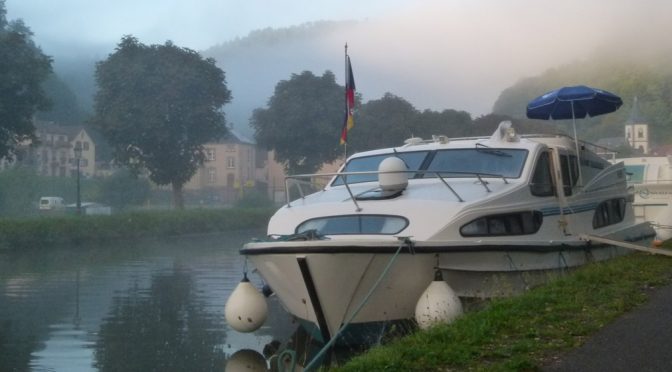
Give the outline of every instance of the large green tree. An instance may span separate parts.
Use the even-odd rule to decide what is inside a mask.
[[[35,137],[32,119],[36,111],[49,109],[49,102],[41,86],[42,82],[48,77],[52,70],[50,58],[44,55],[41,51],[32,41],[32,33],[20,20],[9,22],[6,18],[5,0],[0,0],[0,157],[12,157],[16,145],[25,141],[34,141]]]
[[[355,119],[356,126],[351,131],[349,137],[349,150],[360,151],[402,145],[404,140],[416,135],[414,131],[420,113],[413,105],[404,99],[391,93],[386,93],[381,99],[369,101],[360,108],[359,114]]]
[[[440,112],[429,110],[425,110],[418,116],[418,120],[413,127],[413,135],[424,138],[430,138],[434,135],[445,135],[449,137],[454,137],[469,136],[472,122],[471,115],[465,111],[459,111],[447,109]]]
[[[230,101],[232,95],[226,86],[225,73],[216,66],[213,59],[204,59],[196,52],[167,42],[163,45],[144,45],[132,36],[124,36],[112,55],[96,65],[96,78],[98,89],[95,98],[95,116],[93,122],[113,148],[113,156],[116,161],[136,169],[147,169],[151,180],[158,185],[172,185],[174,202],[177,208],[183,208],[183,186],[195,173],[205,158],[203,145],[207,142],[223,138],[227,133],[222,106]]]
[[[251,122],[258,144],[275,151],[275,159],[285,165],[285,170],[290,174],[316,172],[324,163],[333,161],[343,153],[339,145],[340,133],[344,115],[344,87],[337,84],[333,73],[327,70],[320,78],[307,70],[299,74],[293,74],[289,80],[280,81],[275,88],[274,95],[270,98],[267,108],[257,109],[253,112]]]

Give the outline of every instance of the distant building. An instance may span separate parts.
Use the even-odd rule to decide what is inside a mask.
[[[650,150],[650,146],[649,127],[645,118],[640,113],[637,97],[634,97],[633,105],[628,119],[625,126],[625,136],[626,140],[631,147],[638,150],[643,154],[649,154]]]
[[[79,163],[81,175],[85,177],[92,177],[95,173],[96,146],[86,130],[80,126],[66,126],[58,125],[52,122],[34,121],[36,132],[37,141],[34,145],[29,142],[19,145],[16,150],[16,159],[11,162],[4,160],[2,168],[6,169],[18,163],[33,167],[38,175],[57,177],[68,177],[75,176],[77,165],[74,152],[75,146],[79,143],[82,148],[82,155]]]
[[[246,192],[254,189],[256,185],[256,144],[252,140],[245,137],[234,130],[229,128],[229,136],[218,142],[208,143],[204,145],[206,157],[204,164],[198,169],[196,173],[184,186],[184,191],[200,191],[211,202],[228,203],[240,199]]]

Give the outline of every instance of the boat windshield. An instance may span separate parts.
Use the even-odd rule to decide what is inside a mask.
[[[418,170],[429,152],[427,151],[419,151],[415,152],[408,152],[390,153],[351,159],[346,165],[343,172],[377,172],[379,164],[385,159],[392,156],[396,156],[403,160],[409,170]],[[348,184],[377,181],[378,175],[374,173],[369,174],[353,175],[346,176]],[[341,175],[333,181],[332,186],[343,185],[343,180]],[[414,177],[409,174],[409,178]]]
[[[484,175],[496,175],[508,178],[516,178],[520,177],[528,152],[527,150],[521,149],[504,149],[484,147],[478,147],[469,149],[450,149],[438,151],[428,166],[425,178],[435,177],[437,175],[433,172],[439,173],[442,177],[463,177],[477,174]]]

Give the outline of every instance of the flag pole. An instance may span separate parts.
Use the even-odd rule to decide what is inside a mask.
[[[345,75],[344,75],[346,83],[345,88],[347,93],[347,89],[348,69],[348,51],[347,53],[348,46],[346,41],[344,48],[345,53],[344,60],[345,71]],[[344,164],[347,160],[347,123],[345,128],[346,134],[346,140],[344,143]],[[348,115],[348,111],[347,113],[348,108],[347,95],[346,93],[345,100],[345,111],[346,115]]]

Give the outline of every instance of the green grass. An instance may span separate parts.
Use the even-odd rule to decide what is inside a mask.
[[[495,300],[482,310],[466,314],[450,325],[440,325],[425,331],[419,331],[384,346],[374,348],[333,370],[340,371],[522,371],[537,370],[553,357],[581,345],[591,335],[621,315],[646,302],[652,288],[670,283],[672,279],[672,258],[638,253],[605,262],[588,265],[566,276],[514,298]]]
[[[133,212],[106,216],[81,216],[65,215],[54,217],[43,217],[28,219],[0,219],[0,249],[22,249],[46,247],[57,245],[74,245],[86,243],[96,243],[122,239],[137,239],[218,233],[225,231],[265,227],[273,211],[269,209],[194,209],[178,211]]]

